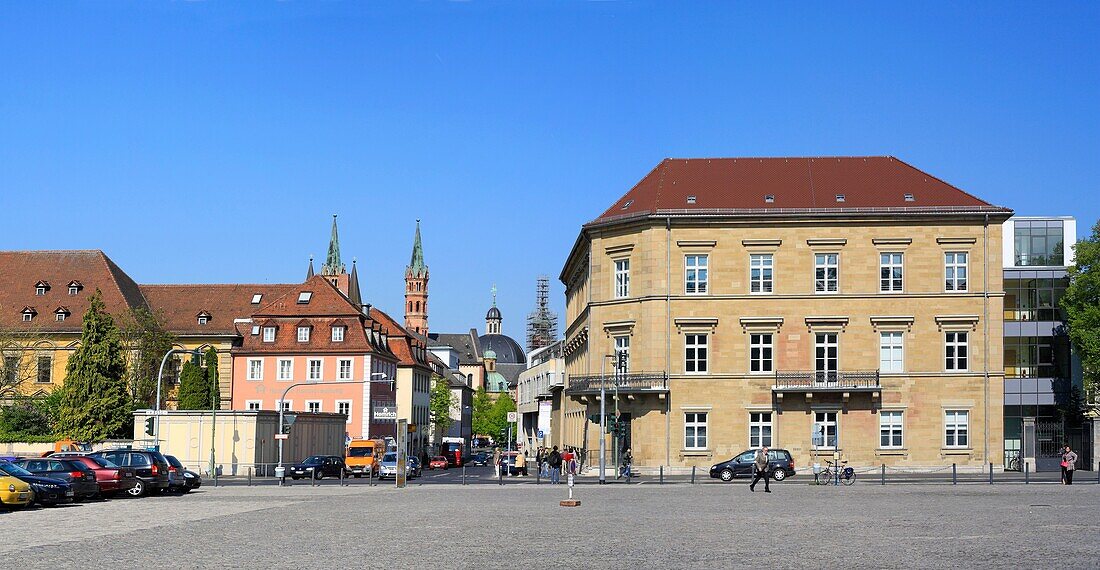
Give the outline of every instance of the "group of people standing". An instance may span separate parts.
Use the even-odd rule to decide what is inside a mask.
[[[566,474],[577,474],[577,452],[571,447],[566,447],[564,452],[559,451],[557,445],[550,448],[540,446],[537,450],[536,459],[540,476],[549,478],[551,484],[559,484],[563,469]]]

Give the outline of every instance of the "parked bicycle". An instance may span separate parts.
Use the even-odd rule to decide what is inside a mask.
[[[846,466],[847,460],[838,462],[826,460],[827,466],[815,474],[815,483],[819,485],[826,485],[834,482],[834,478],[839,478],[839,482],[845,485],[851,485],[854,483],[856,474],[853,468]]]

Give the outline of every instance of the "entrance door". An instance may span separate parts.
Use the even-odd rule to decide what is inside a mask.
[[[1060,421],[1037,421],[1035,429],[1036,437],[1036,471],[1060,471],[1061,455],[1061,450],[1065,442],[1063,426]]]

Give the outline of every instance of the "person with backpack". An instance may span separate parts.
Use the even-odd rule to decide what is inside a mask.
[[[560,474],[563,458],[556,445],[548,455],[547,461],[549,468],[549,473],[551,484],[560,484]]]

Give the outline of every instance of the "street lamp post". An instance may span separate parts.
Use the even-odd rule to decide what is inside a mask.
[[[159,452],[159,434],[161,409],[162,387],[162,379],[164,367],[169,356],[175,353],[190,353],[195,356],[200,356],[201,352],[197,349],[190,350],[180,349],[171,349],[165,353],[160,365],[158,373],[155,407],[155,415],[156,419],[155,423],[154,444]]]
[[[605,449],[605,434],[607,426],[606,409],[606,379],[605,366],[607,358],[614,359],[616,355],[605,355],[601,360],[600,399],[600,423],[599,456],[599,484],[606,484],[605,466],[606,464]]]

